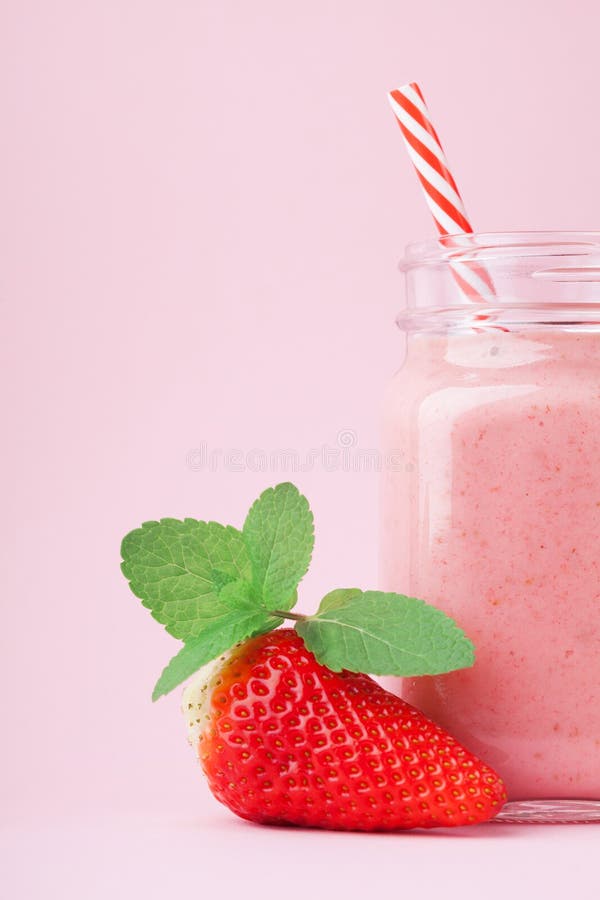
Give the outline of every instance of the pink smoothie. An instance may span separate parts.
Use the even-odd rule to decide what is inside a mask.
[[[386,402],[385,445],[390,452],[383,488],[383,588],[422,597],[450,613],[475,643],[477,661],[471,670],[404,681],[402,694],[497,769],[506,781],[510,799],[567,798],[600,799],[600,333],[538,328],[532,331],[410,336],[406,363],[393,381]]]

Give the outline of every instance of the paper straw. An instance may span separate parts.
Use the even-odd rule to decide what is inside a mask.
[[[459,236],[469,234],[473,231],[457,186],[448,166],[446,158],[420,89],[415,82],[389,92],[388,97],[403,137],[405,145],[422,187],[425,198],[436,225],[441,235],[449,236],[444,245],[460,248],[461,244]],[[470,302],[488,302],[495,297],[494,286],[487,270],[475,261],[461,261],[457,259],[451,261],[453,275],[461,291]]]

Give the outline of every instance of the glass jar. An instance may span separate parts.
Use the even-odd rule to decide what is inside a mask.
[[[387,392],[384,420],[385,473],[383,486],[382,587],[428,600],[451,615],[474,642],[477,660],[472,668],[441,676],[404,679],[402,694],[503,775],[510,802],[500,817],[510,821],[600,821],[600,233],[518,233],[443,238],[408,248],[403,264],[407,285],[407,307],[397,321],[406,334],[406,359]],[[489,301],[464,289],[463,273],[493,283]]]

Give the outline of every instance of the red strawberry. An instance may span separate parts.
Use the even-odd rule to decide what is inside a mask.
[[[239,816],[256,822],[370,831],[462,825],[484,821],[496,815],[506,799],[505,787],[497,774],[416,709],[384,689],[368,676],[347,672],[336,673],[319,664],[294,630],[282,629],[249,640],[203,669],[184,694],[184,709],[190,728],[190,740],[195,746],[214,796]]]

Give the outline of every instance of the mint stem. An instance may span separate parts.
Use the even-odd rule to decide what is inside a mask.
[[[270,614],[280,617],[284,619],[290,619],[298,621],[304,621],[308,618],[306,615],[295,613],[289,611],[271,610]]]

